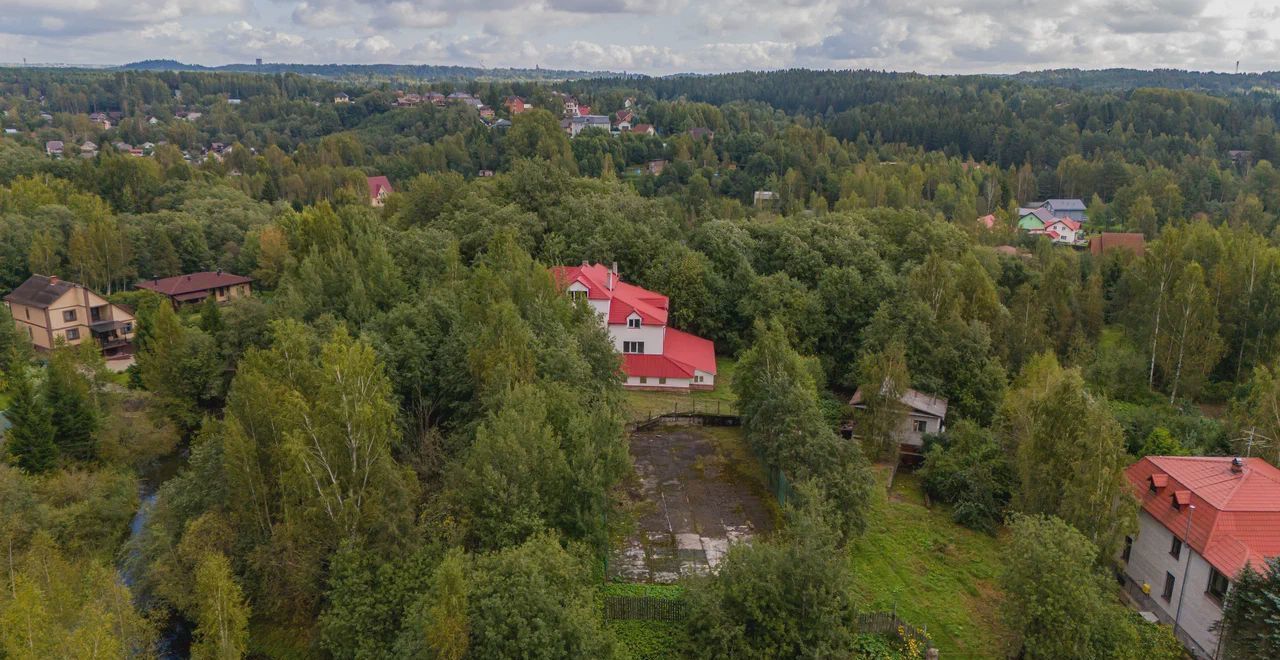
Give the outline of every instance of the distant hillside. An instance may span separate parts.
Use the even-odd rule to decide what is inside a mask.
[[[1086,70],[1076,69],[1056,69],[1041,71],[1023,72],[1006,77],[1033,85],[1063,87],[1082,90],[1117,91],[1148,87],[1199,91],[1218,94],[1280,89],[1280,72],[1250,73],[1239,74],[1162,69],[1151,70],[1125,69]]]
[[[174,60],[145,60],[124,65],[120,68],[127,70],[146,70],[236,72],[274,74],[291,73],[332,78],[395,78],[434,81],[489,80],[552,81],[606,77],[618,77],[618,73],[601,71],[596,72],[552,69],[499,68],[493,69],[474,67],[430,65],[380,64],[365,65],[349,64],[323,64],[319,65],[279,63],[249,64],[230,64],[212,67],[182,63]]]

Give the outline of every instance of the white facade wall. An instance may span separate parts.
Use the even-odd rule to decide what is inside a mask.
[[[686,378],[666,378],[629,376],[626,380],[626,386],[664,388],[688,389],[692,383],[692,379]]]
[[[608,324],[608,331],[614,342],[615,350],[623,354],[623,341],[638,341],[644,343],[643,355],[662,355],[664,350],[665,326],[649,325],[643,325],[639,328],[631,328],[624,324]]]
[[[1221,605],[1207,593],[1211,570],[1211,566],[1187,544],[1183,545],[1180,559],[1175,559],[1170,553],[1174,534],[1146,511],[1139,511],[1139,531],[1133,542],[1125,572],[1137,585],[1150,584],[1150,596],[1157,609],[1157,615],[1164,621],[1171,624],[1177,614],[1179,633],[1189,637],[1208,653],[1214,652],[1219,638],[1210,628],[1222,617]],[[1172,595],[1167,602],[1162,596],[1167,573],[1172,573],[1175,581]],[[1177,610],[1180,597],[1186,598],[1179,615]],[[1185,570],[1186,574],[1185,593],[1182,582]]]
[[[701,370],[695,369],[695,376],[693,384],[699,387],[714,387],[715,383],[715,375]]]

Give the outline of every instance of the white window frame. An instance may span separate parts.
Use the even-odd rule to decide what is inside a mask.
[[[644,354],[644,341],[623,341],[623,354]]]
[[[634,329],[640,328],[642,324],[642,320],[638,317],[631,317],[627,319],[627,327]]]

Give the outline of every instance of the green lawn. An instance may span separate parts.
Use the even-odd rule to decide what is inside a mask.
[[[643,420],[654,414],[670,412],[674,409],[687,410],[695,406],[700,410],[716,410],[717,403],[724,412],[737,403],[731,388],[732,377],[736,362],[730,358],[717,358],[717,373],[715,389],[711,391],[675,392],[627,391],[626,396],[630,420]]]
[[[866,611],[896,610],[902,618],[916,626],[925,626],[944,658],[1003,657],[1003,631],[998,621],[997,608],[1001,593],[997,584],[1002,548],[996,538],[966,529],[952,522],[947,507],[938,504],[926,509],[918,478],[913,473],[899,473],[892,491],[886,495],[883,485],[888,475],[887,467],[876,470],[881,487],[876,489],[875,508],[869,519],[868,531],[851,546],[851,562],[857,604]]]

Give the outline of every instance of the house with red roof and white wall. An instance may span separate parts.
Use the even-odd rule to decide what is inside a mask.
[[[716,368],[714,342],[668,327],[669,300],[666,296],[623,281],[615,265],[611,268],[603,265],[584,262],[581,266],[553,268],[553,276],[569,295],[588,304],[600,319],[623,358],[624,385],[631,389],[680,390],[709,390],[715,387]]]
[[[387,197],[394,192],[388,179],[386,176],[371,176],[367,178],[368,192],[371,205],[375,207],[380,207],[384,205]]]
[[[1212,626],[1221,619],[1223,603],[1231,582],[1246,564],[1265,572],[1264,558],[1280,555],[1280,470],[1258,458],[1149,456],[1126,468],[1125,475],[1140,503],[1137,536],[1127,537],[1122,556],[1126,588],[1144,610],[1150,610],[1160,620],[1174,626],[1177,637],[1199,657],[1217,657],[1218,637]]]

